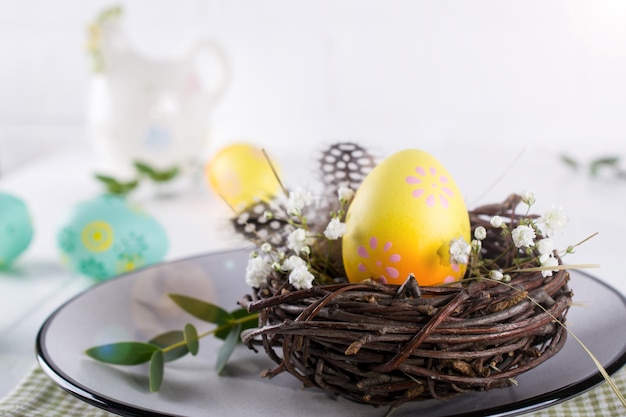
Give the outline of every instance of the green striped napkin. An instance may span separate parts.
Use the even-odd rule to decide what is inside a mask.
[[[115,414],[109,413],[80,400],[63,390],[50,379],[37,365],[18,386],[5,398],[0,403],[0,417],[106,417],[115,416]]]
[[[615,393],[611,389],[607,383],[603,382],[598,386],[572,399],[557,405],[528,415],[534,417],[599,417],[597,416],[609,417],[626,416],[626,409],[616,397]],[[612,378],[621,393],[626,395],[626,367],[622,367],[619,371],[613,374]]]
[[[17,388],[0,402],[0,417],[109,417],[115,415],[92,406],[74,397],[63,390],[44,374],[40,367],[35,367]],[[626,415],[626,410],[605,382],[597,387],[570,400],[547,409],[526,415],[534,417],[585,417],[608,416],[621,416]],[[626,366],[612,377],[622,393],[626,392]]]

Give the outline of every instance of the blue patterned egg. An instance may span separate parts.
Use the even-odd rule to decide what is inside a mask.
[[[121,197],[110,195],[104,195],[85,201],[76,205],[57,234],[57,242],[63,258],[72,270],[99,280],[103,280],[162,260],[167,252],[168,238],[164,229],[156,219]]]
[[[0,192],[0,268],[8,266],[28,247],[32,240],[33,234],[33,226],[31,217],[27,207],[24,201],[10,194]]]

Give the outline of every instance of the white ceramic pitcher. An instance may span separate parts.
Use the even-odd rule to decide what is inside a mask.
[[[134,175],[133,162],[140,161],[162,170],[176,167],[183,170],[202,162],[209,135],[209,125],[212,109],[224,93],[228,77],[228,66],[224,53],[215,43],[205,40],[198,42],[184,55],[165,60],[149,59],[136,52],[122,30],[119,13],[99,20],[92,28],[92,36],[97,38],[95,51],[98,55],[98,67],[92,76],[89,101],[88,126],[98,160],[98,171],[122,178]],[[212,65],[211,69],[203,68],[202,62],[208,57]]]

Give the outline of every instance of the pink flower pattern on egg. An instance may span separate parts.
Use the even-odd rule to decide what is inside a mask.
[[[401,261],[401,257],[398,253],[390,254],[388,253],[393,243],[387,241],[382,247],[382,254],[380,251],[377,237],[374,236],[369,239],[368,245],[370,250],[363,246],[359,246],[357,252],[359,256],[363,261],[359,263],[358,268],[360,272],[365,273],[369,271],[372,277],[378,278],[381,283],[387,283],[389,278],[394,279],[399,276],[399,271],[394,267],[389,265],[389,263],[395,263]],[[366,263],[375,268],[370,269]],[[385,258],[386,262],[381,261]]]
[[[449,198],[454,196],[453,192],[448,186],[450,181],[447,176],[438,174],[436,168],[431,166],[427,169],[421,166],[414,168],[417,176],[409,175],[405,180],[407,184],[418,186],[412,192],[413,197],[418,198],[425,197],[425,202],[428,207],[433,207],[439,202],[443,208],[449,208]]]

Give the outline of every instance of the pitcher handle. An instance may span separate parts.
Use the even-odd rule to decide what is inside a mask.
[[[221,73],[218,76],[218,81],[216,86],[210,89],[212,87],[206,86],[212,96],[213,103],[217,103],[222,98],[230,81],[230,64],[226,54],[220,45],[210,40],[205,39],[197,41],[190,50],[189,55],[195,61],[200,54],[200,53],[206,50],[212,52],[220,68]]]

